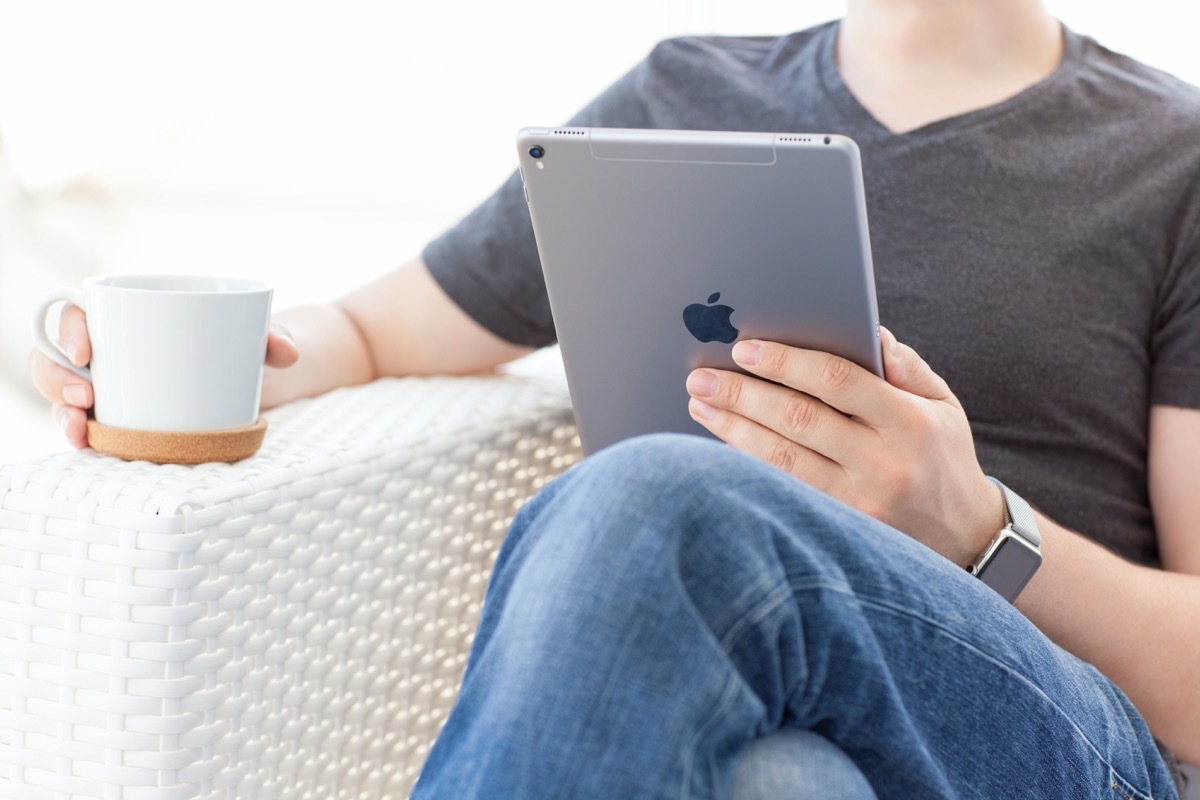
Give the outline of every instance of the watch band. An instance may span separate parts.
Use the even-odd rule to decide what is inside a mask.
[[[1032,509],[1026,501],[998,480],[989,476],[988,479],[1000,488],[1005,507],[1005,525],[992,540],[974,565],[969,567],[970,572],[1010,602],[1014,602],[1041,565],[1042,557],[1040,549],[1041,539]]]
[[[1041,544],[1041,538],[1031,506],[1019,495],[1014,492],[996,478],[990,476],[986,478],[1000,488],[1004,499],[1006,522],[1016,533],[1022,536],[1035,547],[1040,548]]]

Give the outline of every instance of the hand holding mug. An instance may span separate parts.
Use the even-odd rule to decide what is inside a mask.
[[[263,363],[284,368],[297,361],[296,347],[284,330],[268,331],[271,289],[263,284],[242,279],[169,276],[122,276],[87,279],[83,291],[63,288],[46,296],[37,308],[34,324],[35,349],[29,365],[38,390],[58,407],[56,412],[71,444],[86,446],[86,409],[94,408],[95,422],[115,429],[189,433],[232,430],[257,422]],[[47,337],[45,320],[51,306],[64,302],[57,343]]]

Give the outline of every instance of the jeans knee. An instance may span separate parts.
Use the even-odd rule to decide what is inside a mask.
[[[598,452],[580,465],[581,471],[599,473],[611,479],[615,478],[637,488],[644,487],[647,493],[673,494],[681,489],[699,488],[709,484],[720,484],[735,467],[732,463],[745,457],[724,444],[715,440],[697,436],[664,433],[647,435],[629,439]]]
[[[701,437],[665,434],[640,437],[612,446],[588,458],[545,489],[518,516],[506,546],[498,570],[511,558],[524,562],[535,560],[538,572],[557,574],[556,585],[573,587],[577,591],[588,586],[601,593],[639,591],[637,584],[662,581],[666,571],[679,569],[681,558],[679,552],[720,524],[721,509],[728,505],[716,496],[741,456],[727,446]]]
[[[723,443],[700,437],[675,434],[658,434],[627,440],[595,454],[550,485],[522,513],[513,529],[517,536],[553,537],[557,548],[583,547],[624,553],[634,549],[648,550],[684,563],[685,569],[707,566],[690,553],[736,549],[744,555],[766,556],[779,543],[772,541],[780,531],[804,541],[810,531],[827,530],[848,509],[801,482]],[[826,531],[816,538],[822,542],[829,538]]]
[[[709,496],[722,485],[734,469],[729,462],[739,455],[723,444],[699,437],[674,434],[657,434],[635,438],[612,446],[588,458],[551,484],[522,511],[518,523],[547,516],[574,518],[578,521],[589,520],[600,526],[625,528],[654,527],[664,530],[678,527],[676,518],[694,514],[697,499]]]

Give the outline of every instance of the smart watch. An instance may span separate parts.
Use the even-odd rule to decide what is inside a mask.
[[[1041,539],[1032,510],[1028,503],[998,480],[990,476],[987,478],[1000,488],[1004,500],[1006,525],[996,535],[976,562],[969,567],[969,571],[1011,603],[1015,600],[1042,564]]]

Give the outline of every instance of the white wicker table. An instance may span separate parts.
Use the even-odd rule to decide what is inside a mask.
[[[581,456],[561,375],[548,375],[388,380],[275,409],[261,453],[238,464],[189,467],[126,463],[88,451],[0,467],[0,798],[91,798],[177,800],[201,798],[405,798],[457,692],[493,557],[515,511],[534,491]]]

